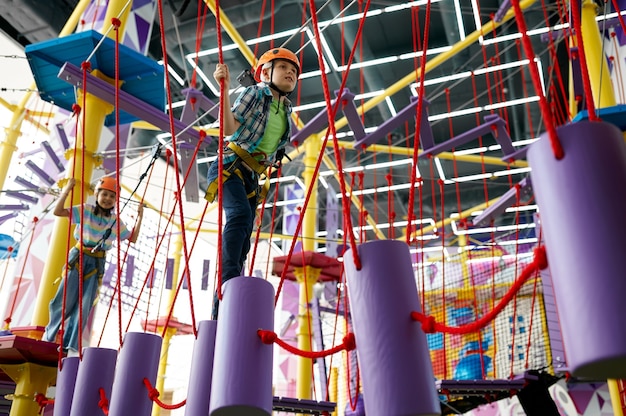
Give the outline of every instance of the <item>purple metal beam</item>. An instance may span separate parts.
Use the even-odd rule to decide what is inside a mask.
[[[64,149],[65,150],[69,149],[70,146],[69,141],[65,132],[63,125],[63,124],[58,124],[57,123],[56,128],[59,138]]]
[[[29,189],[37,192],[41,194],[45,194],[44,193],[41,189],[41,188],[29,181],[19,176],[18,176],[13,180],[17,183]]]
[[[452,149],[484,135],[489,133],[493,134],[493,128],[497,129],[498,125],[505,125],[505,122],[496,114],[484,116],[486,122],[480,125],[446,141],[430,148],[424,148],[424,150],[418,157],[425,157],[429,155],[436,155],[442,152],[452,150]]]
[[[526,177],[519,182],[516,186],[510,189],[505,193],[493,204],[484,210],[481,214],[474,218],[473,223],[475,225],[485,225],[487,224],[496,217],[500,215],[516,201],[518,189],[519,187],[520,198],[524,195],[532,195],[532,185],[530,177]]]
[[[24,204],[0,204],[0,211],[24,211],[29,209],[29,206]]]
[[[65,166],[52,148],[52,147],[48,141],[42,141],[41,145],[43,149],[48,155],[57,169],[59,174],[65,170]]]
[[[376,142],[411,118],[415,116],[418,100],[414,97],[410,98],[412,102],[394,116],[379,126],[377,129],[360,140],[355,141],[354,146],[355,149],[364,148],[371,144]],[[422,107],[426,117],[422,117],[422,128],[424,119],[428,122],[427,111],[427,105]]]
[[[297,146],[303,143],[306,138],[319,131],[328,124],[328,114],[325,108],[312,119],[301,129],[294,134],[293,133],[290,142]],[[335,101],[331,101],[331,105],[334,104]]]
[[[50,186],[51,186],[55,183],[54,179],[49,176],[47,172],[40,168],[33,162],[31,160],[27,160],[25,164],[33,173],[45,182]]]
[[[357,141],[362,140],[365,136],[365,132],[361,117],[359,115],[355,105],[354,100],[355,96],[347,87],[341,97],[342,102],[341,104],[343,113],[347,120],[348,124],[352,131],[354,135],[354,140]],[[336,97],[339,91],[335,91]]]
[[[525,146],[521,148],[514,151],[514,152],[510,154],[506,154],[500,159],[506,162],[508,162],[518,160],[522,160],[526,159],[526,154],[529,146]]]
[[[8,214],[0,217],[0,225],[7,221],[8,220],[14,218],[18,216],[18,213],[16,212],[12,212]]]
[[[10,197],[24,201],[28,203],[35,204],[38,200],[38,198],[30,196],[20,192],[14,191],[6,191],[5,194]]]
[[[504,0],[498,9],[494,17],[494,21],[500,23],[510,8],[511,6],[511,1],[509,0]]]
[[[167,132],[171,131],[168,115],[162,111],[122,90],[118,90],[118,94],[120,109],[141,119]],[[87,92],[96,96],[109,103],[114,104],[116,91],[112,85],[92,75],[87,74]],[[82,70],[67,61],[61,68],[58,75],[59,78],[79,88],[82,88]],[[175,134],[180,134],[180,139],[200,141],[200,135],[198,131],[192,128],[185,130],[188,127],[182,121],[174,119],[174,126]]]

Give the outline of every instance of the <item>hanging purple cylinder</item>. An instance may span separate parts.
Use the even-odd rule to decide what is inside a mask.
[[[394,415],[429,416],[440,415],[440,406],[435,386],[435,380],[425,335],[418,322],[411,321],[411,311],[421,311],[408,244],[394,240],[378,240],[359,245],[358,250],[362,268],[357,271],[351,249],[344,254],[344,261],[350,305],[363,384],[365,415]]]
[[[623,261],[625,250],[626,223],[622,220],[626,199],[626,148],[621,131],[610,123],[582,121],[559,127],[557,132],[564,151],[564,158],[556,160],[546,133],[529,147],[528,159],[532,168],[531,176],[539,210],[550,270],[552,277],[566,355],[567,366],[573,375],[598,379],[614,378],[619,379],[626,378],[626,320],[622,319],[626,289],[626,280],[623,276]]]
[[[209,406],[213,368],[217,321],[208,320],[199,322],[197,337],[195,341],[191,362],[191,366],[185,410],[185,415],[190,416],[209,416]]]
[[[61,370],[58,370],[54,403],[54,409],[53,416],[69,416],[72,405],[72,399],[75,391],[76,379],[80,361],[79,357],[67,357],[62,360]]]
[[[158,370],[162,341],[160,336],[148,333],[130,332],[125,335],[123,345],[120,352],[110,400],[109,416],[150,416],[152,409],[153,403],[148,394],[149,392],[143,380],[147,378],[154,387]]]
[[[115,370],[117,355],[117,351],[112,349],[104,348],[84,348],[83,355],[76,379],[76,386],[72,403],[70,416],[78,416],[102,414],[102,409],[99,405],[100,397],[100,389],[103,388],[106,398],[110,398]]]
[[[259,329],[274,330],[274,290],[270,283],[262,279],[247,277],[236,277],[227,281],[223,287],[223,298],[220,306],[215,345],[215,355],[211,391],[210,416],[264,416],[271,415],[273,406],[272,379],[273,346],[262,343],[257,333]]]

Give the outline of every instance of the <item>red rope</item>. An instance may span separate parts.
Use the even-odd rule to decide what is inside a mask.
[[[50,399],[45,396],[45,394],[39,393],[38,392],[35,396],[35,403],[36,401],[40,408],[38,414],[43,414],[45,407],[51,404],[54,404],[54,399]]]
[[[584,44],[581,26],[581,11],[579,7],[578,0],[570,2],[571,8],[571,12],[573,19],[573,25],[578,48],[579,59],[583,84],[583,86],[588,113],[588,117],[589,121],[599,121],[598,117],[596,114],[592,90],[590,82],[586,59]]]
[[[174,112],[172,108],[172,98],[170,81],[170,77],[166,75],[165,80],[167,97],[170,132],[172,139],[172,147],[176,153],[177,150],[177,139],[174,121]],[[158,11],[161,35],[161,43],[163,54],[163,64],[164,68],[168,68],[168,58],[165,31],[162,2],[161,0],[158,0]],[[180,172],[178,157],[174,157],[173,160],[176,173],[176,187],[178,191],[177,200],[181,199],[183,187],[181,185],[179,172]],[[186,233],[181,231],[181,236],[183,244],[183,252],[186,264],[190,263],[189,253],[187,246]],[[185,231],[185,221],[183,205],[180,201],[178,207],[180,222],[180,229]],[[193,322],[194,328],[195,326],[195,322]],[[192,321],[194,318],[192,314]]]
[[[224,165],[223,160],[224,134],[224,119],[225,101],[224,94],[226,94],[224,80],[221,78],[220,83],[219,120],[218,160],[218,222],[217,227],[218,231],[217,254],[217,291],[218,299],[222,300],[222,259],[223,241],[222,236],[223,216],[221,215],[223,206],[223,173]],[[223,65],[222,35],[221,32],[221,22],[219,0],[216,0],[215,10],[218,53],[218,62]]]
[[[81,116],[82,121],[81,130],[82,139],[81,144],[81,180],[80,199],[81,207],[85,202],[85,185],[86,181],[85,172],[86,150],[86,126],[87,100],[87,74],[91,69],[91,62],[85,61],[81,63],[83,87],[82,107]],[[82,347],[83,307],[83,298],[84,282],[83,275],[84,259],[82,253],[80,253],[78,262],[79,270],[78,309],[78,346],[79,354],[82,354]],[[83,234],[84,226],[84,210],[80,209],[80,232],[79,239],[80,245],[82,248],[84,239]],[[71,173],[74,178],[76,174],[75,170]],[[70,221],[72,209],[70,207]],[[78,139],[75,143],[78,144]],[[62,316],[65,317],[64,313]]]
[[[433,316],[428,315],[415,311],[411,312],[412,319],[421,323],[424,332],[429,333],[440,332],[454,334],[466,334],[478,331],[483,328],[495,318],[514,297],[528,279],[541,269],[545,269],[548,265],[544,246],[539,246],[534,251],[534,260],[523,269],[519,276],[497,305],[488,313],[479,319],[472,323],[456,327],[448,326],[444,324],[436,322]]]
[[[162,402],[158,398],[160,394],[157,389],[153,387],[150,381],[144,377],[143,382],[146,387],[148,391],[148,397],[155,403],[160,407],[167,410],[172,410],[180,408],[186,404],[186,399],[180,403],[176,404],[167,404]]]
[[[299,356],[312,359],[322,358],[344,350],[350,351],[356,348],[354,336],[352,333],[348,333],[343,339],[342,343],[330,349],[321,351],[305,351],[297,348],[280,339],[274,331],[259,329],[257,332],[262,342],[269,345],[273,343],[277,344],[287,351]]]
[[[519,0],[511,0],[512,6],[515,12],[515,16],[519,31],[522,36],[522,43],[526,56],[529,60],[529,69],[535,92],[539,97],[539,104],[545,123],[551,145],[555,157],[558,161],[564,157],[564,152],[556,131],[551,112],[550,107],[543,92],[538,70],[537,66],[534,60],[535,56],[530,38],[527,32],[527,26],[521,9],[519,4]]]
[[[328,82],[324,68],[325,68],[323,57],[318,54],[318,61],[320,66],[321,72],[324,96],[327,107],[331,109],[328,113],[329,127],[320,150],[320,154],[318,158],[314,169],[313,180],[316,180],[328,140],[330,134],[333,134],[333,142],[338,172],[343,172],[341,160],[341,153],[336,138],[334,118],[338,109],[341,104],[341,95],[344,89],[350,69],[354,54],[357,50],[353,49],[351,53],[346,71],[339,89],[338,99],[336,101],[334,107],[331,104]],[[362,266],[356,248],[356,239],[352,230],[351,216],[346,214],[344,217],[347,223],[347,227],[350,240],[350,246],[353,248],[352,253],[357,270]],[[314,0],[310,0],[311,16],[312,23],[315,30],[315,40],[319,51],[323,50],[322,46],[320,42],[321,37],[319,30]],[[300,216],[294,232],[290,248],[285,264],[289,264],[291,260],[295,243],[300,233],[304,216]],[[342,200],[343,212],[350,213],[350,200],[346,197],[347,193],[344,177],[340,175],[339,180],[342,196]],[[286,266],[282,271],[281,278],[275,296],[275,304],[277,304],[287,272]],[[308,188],[303,206],[303,210],[306,208],[311,197],[313,187]],[[361,36],[365,19],[362,19],[359,26],[356,37],[357,41]],[[366,7],[366,12],[369,7],[370,1],[368,0]]]
[[[112,24],[115,34],[115,41],[114,58],[115,72],[114,76],[115,82],[115,93],[114,97],[115,107],[115,140],[116,144],[115,148],[116,156],[116,177],[119,182],[120,179],[120,168],[119,164],[120,160],[119,147],[120,149],[119,128],[119,81],[120,83],[119,72],[120,65],[119,56],[119,42],[120,40],[119,27],[121,23],[118,18],[112,18]],[[120,232],[121,225],[119,219],[120,217],[119,190],[116,194],[116,203],[115,205],[117,222],[115,222],[117,239],[116,249],[117,253],[117,260],[121,259]],[[121,283],[117,290],[118,304],[118,337],[120,345],[123,343],[122,320]],[[118,281],[121,280],[123,261],[117,261],[117,271]]]
[[[103,410],[104,415],[108,415],[109,413],[109,402],[106,396],[106,392],[105,392],[104,388],[100,387],[98,391],[99,391],[100,400],[98,402],[98,407]]]
[[[424,37],[422,48],[421,64],[419,76],[418,101],[416,112],[416,120],[415,124],[417,131],[421,125],[425,86],[424,81],[427,57],[427,51],[430,21],[431,1],[428,0],[427,5],[425,18]],[[408,210],[408,220],[406,238],[407,245],[411,243],[412,225],[414,215],[415,191],[415,186],[417,182],[417,175],[418,157],[420,141],[420,135],[416,133],[413,148],[411,178],[409,191]]]

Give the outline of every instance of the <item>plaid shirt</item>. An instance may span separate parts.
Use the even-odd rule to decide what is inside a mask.
[[[225,140],[234,142],[249,153],[253,153],[261,141],[263,137],[269,116],[270,107],[273,97],[270,88],[262,84],[258,84],[245,88],[233,104],[232,111],[235,118],[241,125],[233,135]],[[287,117],[287,129],[281,138],[277,149],[284,147],[291,136],[290,116],[292,112],[291,102],[285,98],[284,103],[285,113]],[[226,148],[224,151],[224,164],[230,163],[236,159],[236,155],[231,150]]]

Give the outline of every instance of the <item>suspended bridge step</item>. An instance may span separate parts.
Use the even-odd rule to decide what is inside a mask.
[[[523,378],[518,379],[506,380],[440,380],[435,383],[440,394],[453,395],[461,395],[465,396],[472,395],[478,395],[482,396],[486,394],[501,392],[516,392],[522,389],[527,381]]]
[[[336,403],[324,401],[318,401],[303,399],[279,397],[274,396],[273,401],[273,410],[276,411],[290,412],[315,415],[328,414],[335,411]]]
[[[21,335],[12,329],[7,335],[0,335],[0,366],[7,365],[29,363],[52,367],[56,367],[58,360],[58,345],[56,344]],[[0,380],[11,380],[4,371],[0,370]],[[38,327],[24,327],[23,329],[28,330],[31,328],[34,332]]]

